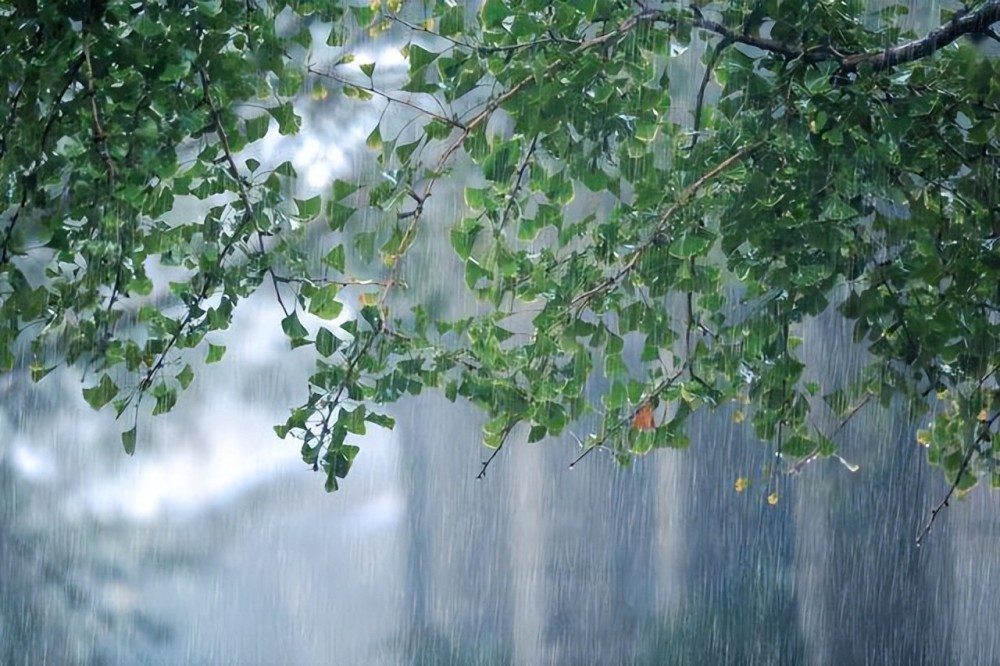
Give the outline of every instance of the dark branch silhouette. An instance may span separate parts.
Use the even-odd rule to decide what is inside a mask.
[[[692,132],[692,141],[688,149],[689,151],[694,149],[700,137],[701,118],[704,102],[704,98],[706,90],[714,69],[722,53],[732,42],[729,38],[723,38],[715,47],[710,56],[697,94],[696,103],[694,114],[694,124]]]
[[[742,44],[783,56],[789,60],[802,60],[808,63],[835,62],[840,65],[835,77],[842,81],[863,67],[869,67],[874,71],[881,71],[929,56],[965,35],[984,35],[994,38],[997,33],[990,27],[1000,21],[1000,0],[990,0],[977,9],[956,15],[948,22],[921,38],[877,52],[848,53],[828,45],[818,46],[804,49],[775,40],[754,35],[737,32],[716,21],[705,18],[696,8],[691,21],[692,27],[710,32],[722,37],[724,41]],[[675,25],[679,20],[659,10],[651,10],[638,15],[639,21],[663,22]]]
[[[482,480],[485,478],[487,469],[503,448],[510,433],[516,424],[516,422],[510,422],[504,427],[498,444],[487,460],[481,463],[481,469],[479,473],[476,477],[477,480]]]
[[[876,72],[929,56],[938,50],[967,34],[989,34],[991,25],[1000,21],[1000,0],[990,0],[977,9],[954,18],[944,25],[932,31],[925,37],[876,53],[850,55],[841,59],[841,71],[846,74],[855,71],[863,65],[869,66]]]
[[[951,498],[954,494],[967,471],[975,454],[980,451],[980,444],[990,439],[992,426],[1000,416],[999,411],[987,421],[981,424],[980,432],[975,441],[971,443],[957,472],[956,476],[947,493],[938,505],[933,509],[927,522],[916,539],[916,544],[919,548],[930,532],[939,513],[948,506]]]
[[[485,478],[487,469],[492,462],[500,452],[503,447],[502,443],[498,446],[497,446],[487,460],[481,463],[481,469],[479,473],[476,477],[477,480],[482,480]]]

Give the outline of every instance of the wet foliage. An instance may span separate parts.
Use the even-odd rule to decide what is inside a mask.
[[[226,351],[211,335],[228,327],[238,303],[260,288],[273,290],[291,347],[313,347],[317,362],[303,402],[276,431],[301,440],[302,456],[335,490],[360,451],[354,440],[371,426],[392,427],[381,406],[431,387],[486,411],[484,442],[498,449],[516,432],[535,442],[572,431],[587,451],[608,448],[619,460],[689,444],[688,418],[700,409],[730,405],[790,471],[837,452],[840,429],[861,410],[900,399],[930,424],[917,438],[960,494],[985,477],[996,487],[1000,289],[999,76],[977,41],[997,39],[1000,1],[977,2],[924,35],[901,28],[902,5],[872,11],[862,2],[728,2],[697,8],[678,3],[637,4],[602,0],[557,3],[487,1],[476,11],[446,1],[339,7],[330,3],[69,3],[68,10],[24,1],[2,9],[0,71],[9,84],[0,103],[0,370],[28,370],[36,380],[64,362],[85,370],[87,403],[126,418],[122,442],[128,454],[139,444],[138,411],[169,412],[197,370],[182,350],[199,349],[210,364]],[[325,195],[301,199],[288,194],[295,171],[289,162],[266,164],[245,152],[272,132],[299,132],[303,107],[329,97],[382,113],[366,142],[378,165],[368,178],[335,182]],[[828,311],[847,318],[869,357],[864,373],[845,384],[812,372],[800,353],[804,323]],[[473,316],[445,317],[423,302],[410,255],[427,236],[447,236],[454,253],[441,272],[456,270],[480,305]],[[700,42],[707,42],[694,109],[675,109],[675,60]],[[396,84],[358,52],[383,36],[401,43],[408,73]],[[454,222],[428,214],[435,193],[461,177],[464,196]],[[176,211],[180,201],[201,201],[208,212],[191,217]]]

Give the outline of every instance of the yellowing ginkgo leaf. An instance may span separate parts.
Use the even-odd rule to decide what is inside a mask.
[[[922,429],[918,431],[916,439],[918,444],[925,447],[929,446],[931,442],[931,437],[930,430]]]
[[[633,416],[633,428],[640,431],[651,430],[656,429],[655,419],[652,406],[648,403],[644,403]]]
[[[318,83],[313,86],[311,98],[315,101],[320,101],[326,99],[329,95],[329,89],[321,84]]]
[[[767,501],[768,505],[773,506],[777,505],[779,497],[777,492],[773,492],[767,496]]]
[[[745,418],[745,414],[741,411],[733,412],[732,421],[738,424],[743,422]]]
[[[745,477],[738,477],[734,485],[735,492],[740,493],[744,492],[749,486],[749,480]]]

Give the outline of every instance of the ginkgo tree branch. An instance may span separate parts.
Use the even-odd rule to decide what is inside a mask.
[[[605,432],[601,437],[584,448],[584,451],[569,464],[569,468],[573,469],[581,460],[595,450],[605,448],[608,442],[626,428],[635,425],[635,420],[642,411],[650,408],[650,405],[655,403],[663,393],[673,386],[689,368],[689,364],[685,362],[673,373],[653,388],[643,399],[639,401],[638,405],[629,411]],[[583,447],[583,443],[575,434],[571,433]]]
[[[97,152],[101,158],[107,171],[105,175],[110,190],[114,190],[116,170],[112,160],[108,140],[108,136],[103,126],[97,98],[94,70],[91,62],[90,47],[91,35],[86,30],[83,34],[82,45],[86,78],[86,90],[92,112],[93,139]]]
[[[706,90],[711,79],[715,66],[724,50],[733,43],[732,39],[727,37],[718,42],[712,51],[706,64],[706,68],[697,94],[694,115],[694,124],[692,130],[692,141],[689,147],[689,151],[694,149],[698,142],[700,136],[701,120]]]
[[[999,411],[987,421],[980,424],[980,431],[975,440],[969,444],[962,461],[956,473],[955,478],[944,497],[932,511],[927,521],[916,539],[916,546],[920,547],[930,532],[934,523],[941,511],[948,506],[953,495],[958,489],[961,482],[968,471],[971,463],[976,454],[981,452],[980,444],[989,440],[992,435],[991,428],[1000,416]]]
[[[738,32],[714,20],[706,18],[696,8],[690,23],[692,27],[710,32],[721,37],[727,41],[746,45],[793,60],[802,60],[808,63],[835,62],[839,64],[838,75],[845,76],[856,72],[863,67],[868,67],[877,72],[927,57],[965,35],[980,34],[990,36],[995,33],[992,29],[993,24],[1000,22],[1000,0],[989,0],[974,10],[957,14],[951,20],[920,38],[876,52],[854,53],[828,45],[805,48],[756,35]],[[679,24],[679,20],[674,16],[660,10],[649,10],[636,15],[639,22],[663,22],[673,25]]]
[[[117,407],[117,418],[121,416],[132,401],[137,399],[141,401],[167,363],[171,355],[183,336],[207,316],[200,307],[219,286],[217,275],[240,241],[245,238],[254,219],[254,208],[248,191],[236,164],[235,153],[232,149],[224,125],[220,108],[212,96],[212,82],[206,70],[202,69],[200,73],[204,101],[208,106],[212,124],[219,140],[224,159],[219,163],[234,181],[239,199],[244,208],[242,218],[230,238],[226,240],[211,269],[202,280],[194,298],[195,307],[189,309],[138,383]]]
[[[841,73],[855,71],[864,64],[876,71],[880,71],[927,57],[963,36],[971,34],[988,34],[992,25],[1000,21],[1000,0],[989,0],[980,7],[963,15],[956,15],[951,21],[932,31],[922,38],[880,52],[850,55],[841,59]]]
[[[538,81],[539,77],[532,75],[524,78],[519,82],[490,101],[469,120],[458,125],[461,129],[458,135],[442,153],[433,172],[435,175],[427,180],[421,195],[417,196],[418,201],[426,200],[431,194],[432,189],[456,151],[461,148],[477,127],[486,123],[499,108]],[[643,23],[642,15],[636,15],[615,29],[580,43],[570,54],[577,55],[594,49],[609,41],[623,37]],[[400,245],[399,254],[393,268],[394,274],[398,274],[400,262],[414,240],[418,224],[422,216],[418,213],[413,215],[403,235],[405,242]],[[550,64],[540,78],[544,79],[553,74],[559,69],[568,65],[573,59],[560,59]],[[381,301],[385,300],[388,294],[388,288],[382,291]]]
[[[595,296],[614,287],[626,276],[630,273],[647,250],[657,243],[670,222],[705,185],[759,148],[763,144],[759,142],[740,149],[700,177],[683,191],[676,200],[662,215],[654,231],[647,240],[633,251],[626,262],[615,273],[588,290],[577,295],[571,302],[571,307],[583,307]]]

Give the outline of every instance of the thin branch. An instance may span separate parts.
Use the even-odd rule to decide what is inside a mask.
[[[471,49],[478,48],[473,44],[466,42],[447,36],[435,32],[429,29],[409,22],[399,17],[395,13],[390,13],[385,15],[391,21],[399,24],[415,32],[423,33],[431,36],[435,38],[442,39],[451,43],[452,45],[448,50],[452,48],[459,47]]]
[[[28,189],[22,182],[20,200],[17,208],[12,214],[0,246],[0,268],[2,268],[8,263],[9,257],[9,245],[13,237],[14,229],[20,217],[21,212],[26,208],[28,196]]]
[[[510,423],[505,426],[503,433],[502,432],[499,444],[487,460],[481,463],[481,469],[476,478],[476,480],[483,480],[485,477],[487,469],[500,452],[502,449],[515,423]]]
[[[84,55],[80,54],[70,67],[63,87],[55,98],[41,135],[39,146],[39,153],[44,154],[48,136],[59,115],[62,99],[74,81],[84,61]],[[17,209],[13,214],[9,222],[0,246],[0,267],[6,264],[9,257],[8,253],[10,241],[21,212],[27,204],[27,189],[22,185],[22,195]],[[23,86],[18,89],[18,91],[13,102],[3,136],[0,136],[0,159],[6,151],[6,133],[14,123],[14,116],[17,109],[17,105]],[[41,165],[41,160],[25,174],[21,181],[36,177]]]
[[[598,443],[591,446],[585,448],[583,452],[572,461],[569,465],[569,469],[573,469],[581,460],[587,456],[592,452],[598,449],[605,448],[603,444]],[[582,447],[583,445],[582,440],[580,443]]]
[[[487,460],[481,463],[482,467],[480,472],[476,477],[477,480],[484,480],[487,469],[494,459],[500,452],[503,446],[502,444],[496,448]]]
[[[476,127],[490,117],[495,110],[526,88],[539,81],[547,80],[559,69],[574,61],[573,57],[624,36],[653,17],[650,13],[644,12],[625,21],[617,28],[609,32],[584,41],[569,53],[569,57],[553,61],[545,68],[540,76],[532,75],[527,76],[508,90],[487,104],[485,108],[466,124],[466,132],[462,140]]]
[[[932,511],[928,520],[919,534],[916,540],[916,546],[920,547],[930,531],[938,515],[945,507],[949,506],[950,499],[956,490],[971,462],[972,456],[978,450],[976,445],[970,445],[959,469],[955,480],[942,500]]]
[[[222,122],[221,113],[211,97],[211,83],[208,73],[202,69],[201,76],[205,102],[209,107],[215,129],[223,149],[227,171],[236,181],[239,197],[245,209],[241,220],[229,239],[225,243],[216,260],[214,268],[202,283],[194,302],[200,304],[207,298],[216,285],[210,276],[216,271],[221,270],[225,262],[234,250],[243,233],[253,220],[253,210],[249,194],[241,177]],[[138,384],[119,406],[117,417],[121,416],[125,409],[137,396],[141,397],[151,386],[158,373],[164,368],[167,358],[191,323],[201,318],[204,314],[195,316],[196,309],[189,309],[176,330]]]
[[[465,42],[448,36],[442,35],[426,28],[411,23],[393,14],[388,14],[389,20],[400,24],[416,32],[427,34],[433,37],[447,41],[452,45],[447,50],[458,47],[474,50],[480,53],[500,53],[519,50],[549,44],[568,44],[576,46],[580,44],[580,41],[557,37],[551,32],[547,33],[547,39],[537,39],[527,42],[505,45],[488,45],[479,43]]]
[[[508,194],[508,200],[501,218],[501,228],[505,225],[516,200],[517,195],[523,184],[523,178],[525,173],[530,165],[538,143],[539,135],[536,133],[527,151],[517,172],[513,189]]]
[[[599,439],[586,449],[568,466],[571,469],[594,450],[607,448],[606,443],[614,436],[633,423],[639,412],[651,402],[655,400],[681,377],[689,365],[685,362],[675,373],[662,381],[647,395],[639,401],[638,406],[633,409],[624,417],[620,419]],[[582,447],[584,443],[573,432],[570,433]]]
[[[354,380],[353,375],[361,359],[368,353],[375,341],[385,330],[384,326],[377,330],[372,330],[364,344],[350,360],[345,368],[343,380],[339,384],[336,394],[332,399],[327,401],[327,412],[324,418],[316,451],[317,457],[313,467],[314,471],[318,471],[318,464],[324,441],[330,433],[329,422],[334,412],[341,404],[344,392],[348,390],[348,386]],[[327,444],[328,452],[330,446]]]
[[[416,103],[396,97],[377,88],[372,84],[360,84],[337,75],[332,72],[323,72],[308,66],[307,71],[317,76],[331,79],[341,84],[379,96],[391,103],[399,104],[410,108],[452,127],[462,128],[464,126],[453,118],[424,108]],[[440,102],[435,96],[429,95],[441,106]]]
[[[706,69],[700,85],[696,100],[696,104],[694,112],[694,123],[692,133],[692,141],[688,149],[690,151],[694,149],[700,137],[700,132],[701,118],[704,101],[704,96],[713,71],[721,54],[727,47],[733,43],[730,38],[724,37],[714,48],[706,65]]]
[[[424,198],[412,191],[406,193],[416,204],[412,210],[398,213],[397,215],[397,219],[401,220],[422,215],[423,207],[425,202],[425,198],[431,196],[429,191]]]
[[[772,53],[784,56],[789,59],[803,57],[804,53],[801,49],[787,45],[776,40],[764,38],[749,34],[736,32],[717,22],[706,18],[697,13],[692,19],[690,23],[692,27],[705,30],[718,35],[731,42],[747,45]],[[656,22],[665,22],[672,25],[676,25],[681,22],[673,16],[667,16],[664,12],[657,10],[651,10],[638,15],[642,20]]]
[[[759,142],[743,148],[724,160],[715,167],[700,177],[683,191],[674,203],[664,212],[649,239],[634,250],[628,260],[614,275],[610,276],[597,285],[575,297],[570,303],[570,307],[582,307],[596,295],[613,287],[635,267],[639,260],[649,248],[657,243],[660,236],[673,218],[701,188],[716,177],[759,148],[763,143]]]
[[[95,144],[99,154],[102,158],[107,169],[107,179],[109,188],[113,188],[115,179],[115,167],[110,155],[106,134],[101,122],[101,118],[96,99],[96,89],[90,51],[90,35],[86,30],[83,34],[83,57],[84,57],[87,94],[90,101],[93,118],[94,136]]]
[[[93,137],[97,153],[101,157],[107,171],[106,177],[109,194],[113,198],[116,185],[116,169],[110,153],[107,134],[102,124],[97,99],[95,80],[90,49],[91,36],[85,22],[82,37],[82,53],[87,94],[92,111]],[[106,306],[107,317],[101,337],[105,337],[107,329],[112,323],[112,312],[124,286],[124,257],[120,254],[124,251],[123,226],[119,221],[117,225],[119,254],[117,258],[114,282]],[[42,143],[44,148],[45,135],[49,130],[48,122],[43,133]],[[65,88],[60,94],[60,99],[65,93]],[[55,109],[50,119],[55,118]]]
[[[200,72],[205,100],[208,104],[212,117],[212,122],[224,152],[224,160],[227,166],[227,170],[236,185],[239,197],[244,207],[244,213],[242,221],[235,231],[231,242],[226,247],[227,251],[234,246],[235,242],[253,218],[253,205],[244,179],[240,173],[223,124],[220,110],[211,97],[211,81],[207,72],[203,68]],[[287,317],[290,313],[282,298],[279,286],[273,271],[270,267],[266,270],[271,277],[272,284],[279,306]],[[258,230],[257,235],[261,253],[265,252],[262,232]],[[226,255],[225,251],[219,261]]]
[[[990,436],[992,426],[1000,416],[1000,412],[996,412],[988,421],[981,423],[980,432],[975,441],[970,444],[956,475],[955,479],[945,496],[932,511],[928,520],[916,539],[916,546],[920,547],[930,532],[932,527],[940,512],[949,505],[950,499],[956,491],[971,463],[974,454],[979,451],[979,444],[987,440]]]
[[[270,276],[277,301],[283,313],[287,318],[292,312],[287,308],[281,295],[278,277],[270,266],[266,271]],[[266,255],[266,250],[263,240],[264,233],[258,230],[256,235],[258,242],[258,246],[261,256]]]
[[[830,437],[831,439],[837,435],[853,418],[863,407],[870,403],[875,394],[872,393],[867,393],[863,398],[850,408]]]
[[[277,281],[281,283],[292,284],[326,285],[332,284],[344,287],[351,286],[378,286],[385,287],[395,283],[386,280],[364,279],[357,279],[349,278],[340,280],[328,278],[284,276],[272,273]]]
[[[82,54],[75,59],[68,72],[64,85],[54,100],[52,108],[43,130],[39,144],[41,152],[44,152],[48,137],[56,121],[59,117],[60,106],[66,93],[75,81],[78,73],[85,60],[84,54]]]
[[[14,125],[18,109],[18,105],[20,101],[24,88],[23,81],[17,88],[15,93],[9,102],[10,109],[7,120],[0,134],[0,160],[4,157],[6,153],[7,136],[8,132]]]
[[[692,354],[692,334],[694,326],[694,314],[693,291],[689,289],[686,293],[685,303],[686,307],[685,340],[685,355],[687,360],[690,361]],[[696,265],[695,256],[689,258],[689,264],[692,276],[696,275]]]

